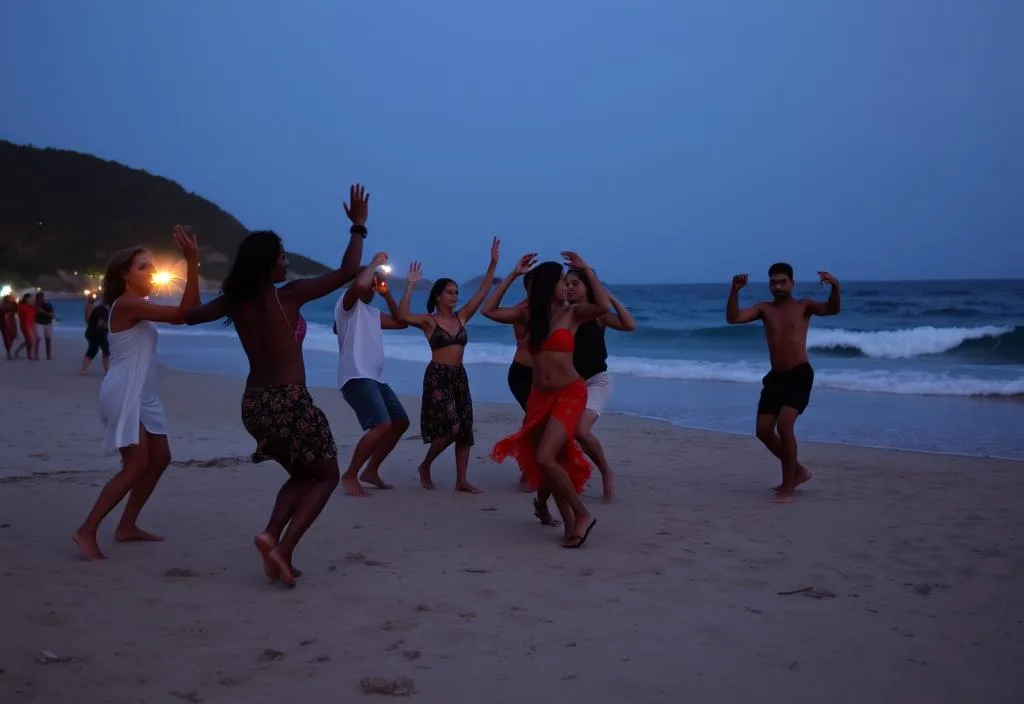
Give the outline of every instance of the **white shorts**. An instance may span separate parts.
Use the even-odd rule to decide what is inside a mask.
[[[53,324],[37,324],[35,326],[36,339],[52,339],[52,332]]]
[[[586,380],[586,384],[588,395],[586,409],[591,411],[598,415],[602,413],[611,395],[613,389],[612,376],[607,372],[601,372]]]

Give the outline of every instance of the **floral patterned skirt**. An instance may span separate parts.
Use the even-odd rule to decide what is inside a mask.
[[[337,450],[327,418],[315,404],[306,387],[298,385],[278,385],[246,388],[242,399],[241,412],[244,427],[257,442],[257,447],[252,456],[252,461],[257,463],[268,460],[275,460],[287,469],[294,468],[320,460],[336,459]]]
[[[463,365],[444,365],[432,361],[427,366],[424,373],[420,420],[421,436],[424,443],[431,443],[436,439],[452,435],[459,444],[474,445],[473,408],[468,377]]]

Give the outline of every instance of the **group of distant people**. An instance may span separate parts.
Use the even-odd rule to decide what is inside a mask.
[[[418,469],[421,487],[433,490],[432,463],[448,446],[455,445],[457,491],[480,492],[468,480],[469,451],[474,442],[472,398],[462,356],[468,342],[467,323],[478,310],[492,320],[512,326],[517,345],[508,373],[509,389],[526,414],[517,431],[498,441],[489,454],[496,461],[515,458],[523,487],[536,493],[535,514],[544,525],[564,525],[564,548],[582,548],[597,521],[580,497],[591,472],[588,454],[602,473],[604,497],[614,495],[613,476],[593,428],[611,393],[604,333],[607,328],[631,332],[636,324],[628,310],[607,291],[589,265],[574,251],[561,252],[565,262],[538,262],[536,253],[525,254],[489,297],[500,255],[500,241],[492,241],[490,263],[479,289],[460,309],[458,284],[444,277],[432,285],[424,314],[410,311],[412,292],[422,275],[421,264],[413,261],[401,301],[393,300],[385,273],[388,256],[382,251],[361,265],[370,197],[357,183],[343,207],[351,222],[349,242],[338,268],[320,276],[286,281],[288,256],[279,237],[271,231],[255,231],[242,241],[220,296],[203,304],[198,291],[198,243],[191,229],[177,225],[173,236],[187,263],[185,290],[177,307],[151,303],[153,255],[142,247],[121,251],[109,262],[102,289],[108,322],[111,363],[100,389],[100,415],[105,427],[104,449],[122,457],[122,470],[107,483],[74,538],[88,559],[103,559],[96,537],[100,522],[128,495],[128,502],[114,535],[116,541],[163,540],[137,527],[138,516],[170,461],[166,422],[156,386],[156,323],[197,325],[221,319],[234,327],[251,366],[241,404],[242,424],[256,442],[253,461],[276,460],[288,472],[264,529],[253,538],[267,577],[293,587],[301,573],[293,564],[294,550],[340,483],[348,495],[367,496],[363,484],[389,490],[379,468],[409,427],[409,418],[395,392],[383,381],[383,330],[416,327],[423,332],[432,353],[424,374],[420,429],[428,450]],[[826,271],[819,278],[833,287],[828,303],[792,299],[793,272],[785,263],[769,270],[773,300],[740,310],[737,299],[747,275],[735,276],[725,316],[730,323],[764,322],[772,364],[758,404],[757,435],[781,461],[783,481],[776,491],[776,501],[791,502],[796,486],[811,477],[798,461],[793,425],[807,405],[814,377],[805,352],[809,316],[839,313],[839,285]],[[305,304],[349,285],[334,307],[339,350],[338,386],[364,431],[343,474],[329,423],[308,392],[302,350],[307,325],[299,310]],[[524,278],[526,299],[503,308],[504,295],[519,276]],[[375,295],[384,297],[387,313],[371,305]],[[555,520],[547,505],[552,496],[562,521]]]
[[[47,360],[52,360],[52,334],[55,315],[53,305],[47,301],[43,290],[35,293],[24,293],[20,299],[13,293],[6,295],[0,302],[0,330],[8,360],[19,359],[23,350],[29,360],[40,360],[44,345]],[[15,346],[20,334],[22,343]]]

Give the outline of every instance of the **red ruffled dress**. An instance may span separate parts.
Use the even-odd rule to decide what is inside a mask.
[[[562,422],[568,439],[557,457],[558,464],[566,471],[578,493],[582,492],[593,470],[575,439],[577,427],[587,404],[587,391],[585,383],[581,378],[563,387],[553,391],[541,391],[532,387],[528,398],[525,417],[519,431],[499,440],[490,453],[491,458],[500,464],[506,457],[513,457],[517,462],[527,485],[532,490],[537,490],[543,475],[536,458],[536,448],[549,419],[554,418]],[[551,333],[541,346],[541,351],[554,351],[572,354],[574,347],[574,336],[568,329],[558,328]]]

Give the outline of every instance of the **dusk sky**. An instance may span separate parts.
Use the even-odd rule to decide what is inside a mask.
[[[787,259],[804,280],[825,267],[841,279],[1020,277],[1024,251],[1024,3],[1020,0],[870,0],[859,2],[775,0],[491,2],[460,0],[350,2],[9,0],[0,4],[0,137],[19,143],[81,150],[168,177],[225,208],[251,229],[275,228],[290,249],[333,264],[348,237],[341,202],[350,182],[362,181],[372,193],[367,254],[386,249],[399,269],[421,258],[426,276],[466,278],[486,268],[491,235],[503,238],[502,274],[528,249],[552,259],[563,248],[577,249],[610,283],[723,281],[739,270],[764,280],[769,263]]]

